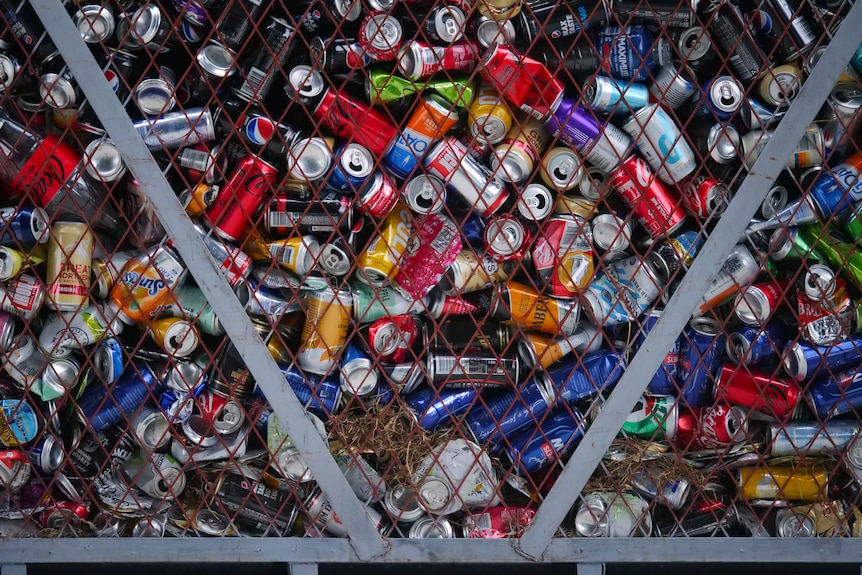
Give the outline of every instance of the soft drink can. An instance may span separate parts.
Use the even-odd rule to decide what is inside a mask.
[[[252,225],[266,198],[270,196],[278,171],[271,165],[258,157],[249,155],[237,164],[221,189],[213,204],[207,209],[207,216],[212,223],[213,230],[221,236],[231,241],[237,242],[243,239]]]
[[[625,159],[610,175],[613,186],[633,211],[639,222],[654,239],[658,239],[679,229],[685,221],[685,214],[679,202],[655,176],[646,161],[635,154]]]
[[[346,290],[337,291],[330,288],[308,293],[306,317],[302,335],[302,341],[297,358],[298,365],[304,370],[321,375],[330,373],[346,341],[352,310],[352,294]]]
[[[402,198],[409,208],[416,214],[431,214],[441,212],[445,206],[447,195],[445,185],[442,180],[434,176],[426,174],[419,174],[406,182],[402,196]]]
[[[558,409],[548,417],[531,428],[525,428],[511,436],[500,446],[508,458],[521,473],[529,475],[549,466],[569,453],[575,448],[585,432],[585,418],[576,407]]]
[[[350,143],[334,151],[334,166],[326,180],[326,187],[344,194],[351,194],[359,190],[371,175],[374,170],[374,159],[369,150],[356,143]]]
[[[394,60],[403,42],[403,30],[401,24],[395,16],[382,11],[371,11],[365,17],[360,27],[358,40],[366,55],[376,62],[381,62]]]
[[[714,393],[715,399],[731,405],[736,405],[755,410],[777,419],[785,421],[791,417],[800,406],[802,399],[802,391],[798,383],[792,379],[775,376],[770,372],[744,368],[726,363],[722,368],[716,382]]]
[[[121,273],[119,280],[114,286],[110,295],[110,305],[117,310],[117,315],[124,323],[131,325],[158,316],[162,309],[169,301],[173,292],[184,280],[187,270],[175,252],[166,246],[159,245],[128,261]]]
[[[862,368],[856,366],[842,371],[838,370],[815,381],[810,387],[807,394],[808,402],[821,420],[830,419],[846,413],[853,413],[858,411],[862,405]]]
[[[386,282],[395,277],[403,255],[407,249],[413,227],[413,219],[410,211],[399,203],[389,214],[380,227],[380,232],[357,259],[357,276],[360,281],[375,286],[383,286]]]
[[[722,361],[724,346],[724,335],[718,323],[710,318],[699,317],[692,319],[681,340],[677,376],[677,380],[681,398],[691,407],[698,407],[708,405],[712,398],[712,388]]]
[[[766,324],[774,315],[783,302],[785,295],[792,284],[791,280],[773,280],[773,281],[750,285],[742,289],[736,297],[734,304],[737,317],[746,324],[751,325]]]
[[[669,184],[676,184],[692,173],[697,166],[695,154],[668,113],[655,104],[651,104],[634,113],[631,119],[624,124],[623,128],[636,142],[640,151],[648,161],[650,166],[662,181]]]
[[[516,54],[503,44],[496,44],[493,48],[488,50],[481,67],[483,77],[502,95],[518,108],[540,120],[544,120],[556,110],[564,96],[564,85],[543,65],[534,59]]]
[[[681,194],[684,206],[688,212],[699,218],[706,218],[723,213],[729,203],[730,191],[725,184],[710,176],[695,174],[682,181],[677,187]]]
[[[396,176],[406,180],[416,168],[420,160],[433,142],[444,135],[452,128],[459,118],[457,111],[441,97],[434,94],[429,94],[421,98],[414,112],[403,129],[390,148],[383,160],[384,165]]]
[[[18,208],[12,207],[6,207],[0,208],[0,245],[16,247],[32,247],[39,243],[46,243],[50,237],[49,218],[44,209],[24,205]]]
[[[743,365],[755,365],[767,362],[781,355],[786,345],[798,335],[799,331],[798,326],[787,324],[781,319],[775,319],[764,325],[742,325],[732,331],[728,330],[728,337],[726,347],[726,354],[735,363]]]
[[[674,439],[676,435],[679,417],[679,403],[674,397],[667,395],[645,395],[635,405],[632,412],[623,424],[622,431],[628,435],[650,440]]]
[[[445,182],[450,190],[455,192],[484,216],[490,216],[499,210],[508,198],[508,193],[504,184],[476,159],[469,155],[467,147],[456,138],[446,137],[429,151],[423,162],[429,174],[436,176]]]

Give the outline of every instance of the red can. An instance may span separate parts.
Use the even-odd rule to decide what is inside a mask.
[[[238,162],[212,204],[206,212],[214,231],[221,236],[232,241],[238,241],[246,236],[265,200],[270,194],[277,177],[277,169],[257,156],[249,155]]]
[[[63,501],[50,504],[37,515],[37,522],[46,528],[60,531],[67,527],[77,520],[82,521],[86,521],[90,513],[90,508],[89,504],[79,503],[72,501]]]
[[[695,175],[682,180],[677,186],[681,194],[684,206],[691,215],[701,218],[707,218],[713,215],[721,215],[728,205],[730,193],[726,186],[713,177]]]
[[[681,449],[704,449],[729,446],[744,439],[748,429],[748,421],[746,417],[746,411],[740,407],[732,407],[722,402],[714,406],[701,408],[694,408],[690,410],[680,409],[677,433],[675,440]]]
[[[563,97],[564,85],[543,64],[531,58],[518,55],[502,44],[497,44],[493,49],[489,49],[481,68],[483,77],[493,85],[496,90],[510,102],[522,110],[540,120],[546,120],[559,105]]]
[[[367,329],[365,334],[368,344],[368,349],[372,356],[379,358],[380,362],[400,363],[411,359],[410,351],[413,345],[417,341],[419,334],[419,329],[412,315],[404,314],[400,315],[383,317],[371,324]]]
[[[465,537],[472,538],[497,538],[518,537],[531,524],[536,512],[535,509],[523,507],[510,507],[499,506],[488,508],[485,512],[469,514],[464,518],[464,525]]]
[[[327,89],[323,95],[320,102],[314,110],[313,117],[339,138],[362,145],[377,157],[382,157],[395,139],[398,133],[393,123],[380,112],[372,108],[367,104],[349,95],[342,90]]]
[[[4,450],[0,450],[0,489],[13,493],[19,490],[30,481],[31,471],[30,461],[27,454],[23,451],[18,449],[8,449]]]
[[[716,399],[731,405],[743,406],[765,414],[782,421],[788,420],[801,403],[802,391],[798,383],[791,378],[780,378],[769,372],[752,371],[735,365],[725,364],[718,378],[715,388],[715,395]]]
[[[360,212],[372,218],[382,220],[393,210],[400,197],[400,193],[398,187],[389,175],[381,171],[376,171],[363,187],[357,199],[356,206]]]
[[[658,239],[670,234],[682,226],[686,217],[677,200],[673,197],[665,186],[653,173],[645,160],[635,155],[630,155],[610,175],[611,183],[652,238]]]
[[[743,288],[735,299],[735,312],[738,318],[745,323],[751,325],[765,324],[775,313],[778,308],[783,305],[784,296],[792,282],[788,279],[759,283]]]

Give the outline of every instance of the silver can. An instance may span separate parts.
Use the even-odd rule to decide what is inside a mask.
[[[172,70],[164,66],[158,68],[158,74],[144,78],[134,88],[132,92],[132,98],[140,111],[149,116],[157,116],[172,111],[176,106],[174,95],[176,89],[175,82],[175,75]]]
[[[211,141],[215,138],[215,128],[212,114],[208,108],[189,108],[181,111],[171,112],[152,119],[145,118],[134,123],[134,127],[146,145],[150,150],[157,151],[164,149],[173,149]]]
[[[825,147],[829,150],[837,150],[838,154],[843,156],[848,144],[859,131],[860,120],[862,116],[859,112],[862,107],[862,89],[858,84],[850,82],[839,82],[834,87],[822,111],[818,122],[822,127]]]
[[[116,181],[126,174],[127,169],[119,150],[111,141],[107,139],[95,140],[88,145],[84,152],[84,160],[87,173],[96,180],[108,183]]]
[[[768,426],[768,435],[770,439],[770,444],[769,456],[774,458],[790,456],[795,457],[803,456],[807,457],[826,456],[847,452],[847,459],[851,466],[858,457],[851,455],[851,446],[862,428],[859,422],[851,421],[830,420],[822,423],[790,421],[782,424],[773,423]]]
[[[408,538],[413,539],[430,539],[434,538],[441,539],[450,539],[456,537],[454,527],[450,521],[444,518],[440,518],[424,517],[413,523],[408,533]]]
[[[531,183],[524,187],[519,194],[516,206],[518,212],[527,222],[540,222],[548,218],[554,210],[554,198],[548,188],[541,184],[535,183]]]
[[[307,516],[318,530],[323,531],[334,537],[348,537],[347,530],[333,511],[329,501],[320,489],[315,489],[305,501],[305,507]],[[372,507],[365,506],[365,510],[375,528],[384,536],[389,534],[393,528],[392,523]]]
[[[607,256],[611,256],[621,253],[631,246],[633,229],[630,221],[626,221],[611,213],[595,215],[590,222],[592,228],[593,244]]]
[[[649,513],[649,504],[639,495],[633,492],[626,491],[622,493],[610,492],[595,492],[585,495],[575,517],[575,529],[578,535],[585,537],[649,537],[652,531],[652,519]]]
[[[624,124],[623,129],[635,140],[639,149],[657,176],[667,184],[678,184],[698,167],[695,154],[668,113],[654,103],[638,111]]]
[[[171,426],[164,411],[153,405],[145,404],[135,415],[131,421],[131,428],[133,437],[140,446],[146,451],[154,451],[166,445],[172,437],[170,431]]]
[[[508,194],[505,184],[493,175],[490,170],[469,154],[466,145],[453,137],[446,137],[431,149],[422,162],[428,172],[444,181],[449,189],[459,194],[467,203],[475,208],[485,217],[492,215],[502,207],[508,198]]]
[[[160,500],[171,497],[178,497],[186,487],[186,477],[179,462],[166,453],[147,453],[145,458],[135,458],[126,463],[125,470],[137,487],[149,495]]]
[[[81,35],[84,41],[89,44],[97,44],[108,41],[114,32],[116,22],[113,10],[109,4],[97,5],[99,4],[89,4],[79,7],[72,17],[74,23]]]
[[[441,514],[446,508],[452,500],[453,496],[452,490],[448,483],[436,478],[431,477],[426,479],[420,486],[418,492],[419,500],[422,508],[430,514],[435,515]]]
[[[776,523],[776,535],[779,537],[817,537],[815,519],[808,513],[803,512],[797,508],[782,508],[777,510],[775,519]]]
[[[333,153],[326,141],[321,137],[312,137],[298,140],[290,149],[287,156],[287,167],[289,176],[295,179],[313,184],[321,182],[333,166]]]
[[[399,485],[387,491],[383,499],[383,506],[393,519],[400,523],[413,523],[425,516],[425,512],[420,500],[419,495],[413,490],[408,487]]]
[[[697,82],[694,74],[688,66],[678,60],[673,60],[660,68],[649,88],[650,94],[664,105],[676,110],[697,92]]]
[[[821,264],[811,264],[806,273],[803,280],[803,287],[805,295],[815,301],[822,301],[831,297],[835,292],[837,284],[837,278],[835,272],[828,266]]]
[[[441,212],[444,208],[447,196],[445,186],[442,180],[438,177],[426,174],[420,174],[408,181],[405,186],[402,197],[409,208],[414,212],[418,214],[432,214]]]

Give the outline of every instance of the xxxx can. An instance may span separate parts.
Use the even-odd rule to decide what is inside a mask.
[[[150,326],[150,333],[159,347],[173,357],[187,357],[197,348],[200,341],[198,330],[187,320],[174,317],[157,319]]]
[[[329,287],[308,294],[306,315],[297,362],[303,370],[322,375],[332,371],[343,347],[346,342],[352,310],[352,293],[347,290],[336,290]]]
[[[404,128],[392,145],[383,160],[385,167],[396,176],[402,179],[407,179],[416,168],[420,160],[433,142],[447,133],[458,121],[459,115],[448,102],[433,93],[422,97]]]
[[[445,215],[431,214],[420,219],[414,229],[412,238],[396,274],[393,279],[393,286],[410,300],[414,301],[424,297],[437,285],[449,266],[453,263],[462,247],[462,241],[455,223]]]
[[[828,478],[827,471],[809,466],[780,466],[776,465],[766,466],[761,465],[757,467],[748,467],[739,469],[736,474],[736,479],[739,486],[739,492],[743,499],[748,500],[757,499],[822,502],[826,497]]]
[[[538,277],[542,283],[547,283],[550,294],[556,297],[567,298],[574,298],[588,287],[595,270],[591,225],[581,217],[559,213],[546,221],[539,234],[532,252],[532,257]]]
[[[367,248],[357,259],[357,276],[359,280],[373,286],[383,286],[386,282],[395,277],[403,255],[407,248],[413,226],[413,219],[409,210],[399,202],[386,218],[380,228],[380,233],[372,241]]]
[[[53,225],[48,245],[46,287],[46,306],[59,311],[72,311],[88,305],[91,280],[91,270],[94,246],[94,237],[87,224],[72,222],[58,222]]]
[[[468,110],[469,131],[471,136],[475,138],[482,144],[495,145],[503,141],[512,126],[513,116],[508,106],[496,89],[490,83],[482,82]]]

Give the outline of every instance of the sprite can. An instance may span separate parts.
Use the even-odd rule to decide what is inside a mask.
[[[664,439],[672,439],[676,436],[679,411],[679,404],[674,396],[644,396],[638,402],[631,413],[622,426],[622,431],[627,435],[645,439],[659,440]]]

